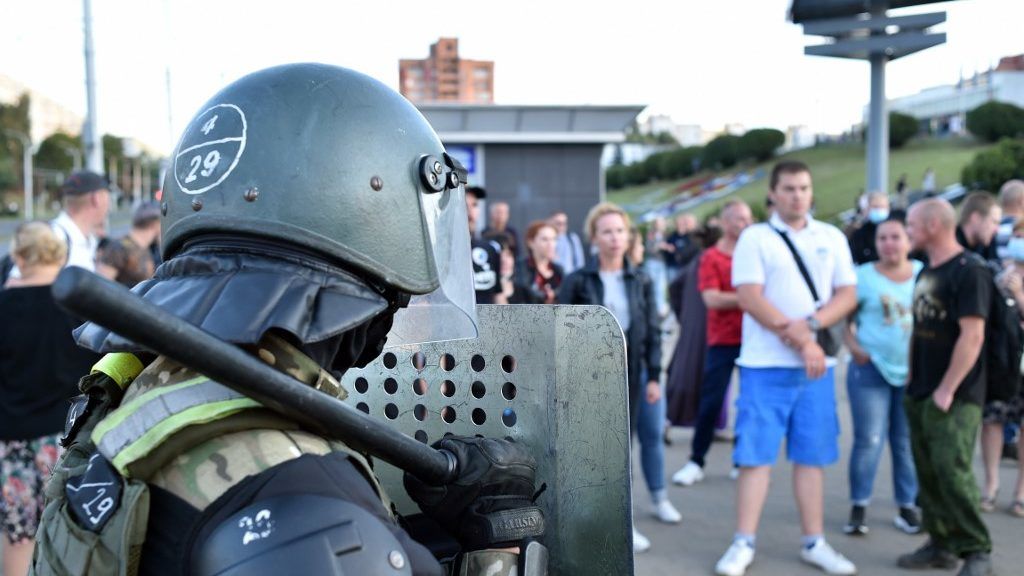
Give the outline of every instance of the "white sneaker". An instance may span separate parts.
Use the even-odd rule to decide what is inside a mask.
[[[836,551],[823,539],[819,539],[811,548],[802,547],[800,552],[801,558],[804,562],[817,566],[827,573],[835,575],[853,575],[857,573],[857,569],[853,563]]]
[[[688,461],[686,465],[676,472],[672,477],[672,482],[677,485],[690,486],[704,479],[705,475],[701,467],[692,461]]]
[[[640,553],[648,550],[651,546],[650,540],[644,536],[633,527],[633,549],[634,553]]]
[[[676,524],[681,522],[682,518],[681,514],[678,511],[666,498],[652,507],[652,514],[661,522],[669,524]]]
[[[715,567],[715,573],[720,576],[743,576],[746,570],[750,565],[754,559],[755,551],[745,540],[735,540],[729,548],[717,563]]]

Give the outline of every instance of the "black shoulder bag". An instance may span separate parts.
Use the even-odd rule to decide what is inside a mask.
[[[823,304],[820,299],[814,284],[806,267],[796,248],[786,232],[773,226],[772,228],[780,235],[792,254],[799,270],[809,289],[814,300],[816,309],[820,309]],[[840,346],[840,342],[833,334],[829,328],[821,328],[816,333],[816,341],[823,350],[826,356],[834,357],[839,352]]]

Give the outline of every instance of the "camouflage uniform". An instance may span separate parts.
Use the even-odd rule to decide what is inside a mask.
[[[336,451],[346,452],[373,478],[366,459],[338,442],[327,440],[299,429],[297,425],[264,408],[258,404],[218,384],[210,382],[192,371],[164,357],[160,357],[144,369],[127,390],[119,408],[111,413],[105,421],[116,421],[141,407],[139,401],[161,391],[199,382],[223,388],[226,395],[243,399],[244,407],[212,422],[185,422],[187,426],[164,438],[141,458],[127,462],[118,462],[118,453],[105,454],[124,476],[138,478],[167,490],[201,511],[240,480],[306,454],[324,455]],[[251,351],[270,365],[317,389],[342,399],[347,398],[347,392],[333,377],[300,351],[276,336],[267,335]],[[101,422],[92,436],[104,452],[104,434],[111,431]],[[199,436],[191,435],[189,428],[207,427]],[[383,496],[382,490],[375,484],[376,491]]]
[[[990,552],[991,540],[979,510],[979,494],[972,463],[975,443],[981,419],[981,409],[977,404],[955,400],[946,414],[940,411],[929,396],[919,401],[908,396],[904,401],[911,433],[911,444],[920,486],[918,500],[923,512],[923,527],[937,547],[963,557],[975,552]]]

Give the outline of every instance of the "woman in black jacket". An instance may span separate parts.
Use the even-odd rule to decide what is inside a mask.
[[[545,221],[539,220],[530,224],[527,229],[525,239],[528,250],[526,258],[515,267],[515,289],[509,303],[522,304],[555,304],[557,293],[563,281],[563,268],[554,262],[556,245],[557,232],[551,224]]]
[[[585,229],[591,242],[597,249],[597,258],[587,266],[570,274],[564,281],[558,295],[558,303],[601,305],[609,309],[622,328],[626,339],[628,392],[631,430],[637,430],[640,403],[663,406],[659,380],[661,372],[661,341],[657,303],[654,299],[653,285],[649,278],[625,257],[630,244],[630,218],[620,207],[610,203],[600,203],[588,213]],[[651,493],[654,515],[663,522],[675,524],[682,518],[667,498],[664,473],[664,446],[657,431],[652,439],[640,434],[644,475]],[[634,529],[634,551],[644,551],[651,543]]]

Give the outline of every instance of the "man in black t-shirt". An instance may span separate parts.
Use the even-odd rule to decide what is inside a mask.
[[[469,228],[470,233],[473,265],[474,284],[477,304],[507,304],[506,298],[502,293],[500,279],[500,259],[501,247],[496,241],[483,239],[477,233],[477,223],[479,212],[479,199],[486,199],[486,191],[481,187],[471,186],[466,188],[466,197]]]
[[[910,355],[910,375],[905,403],[911,435],[912,448],[920,486],[918,499],[923,511],[923,526],[931,538],[919,551],[899,557],[899,566],[906,568],[954,568],[958,557],[966,559],[960,575],[982,575],[990,573],[991,539],[980,515],[978,490],[972,467],[975,440],[978,433],[985,394],[984,333],[993,295],[990,273],[981,259],[965,251],[957,242],[955,212],[947,201],[929,198],[912,206],[908,215],[907,227],[914,249],[926,251],[930,265],[919,274],[915,285],[913,305],[914,321]]]

